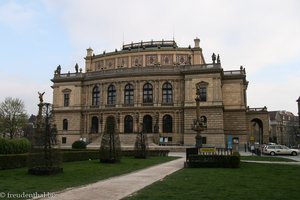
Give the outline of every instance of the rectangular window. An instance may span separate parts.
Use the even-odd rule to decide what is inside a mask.
[[[69,104],[70,98],[69,93],[65,93],[64,96],[64,105],[65,107],[69,106]]]
[[[62,137],[62,144],[66,144],[67,142],[67,138],[66,137]]]
[[[207,100],[207,88],[205,87],[200,87],[199,89],[200,101],[202,102],[206,102]]]

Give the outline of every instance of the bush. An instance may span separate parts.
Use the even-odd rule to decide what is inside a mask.
[[[212,168],[238,168],[240,165],[240,156],[238,155],[231,155],[233,156],[225,155],[190,155],[188,159],[187,164],[188,167],[197,168],[201,168],[205,167]]]
[[[99,157],[99,151],[64,151],[63,154],[63,162],[81,161],[85,160],[89,160],[89,159],[93,160],[94,159],[98,159]]]
[[[86,142],[79,140],[77,141],[75,141],[72,145],[72,149],[86,149],[86,145],[87,147]]]
[[[0,138],[0,154],[17,154],[26,153],[30,151],[31,145],[31,144],[28,139],[24,138],[18,139],[8,139]]]
[[[38,158],[40,158],[42,153],[38,153],[14,154],[0,155],[0,170],[3,169],[11,169],[24,167],[32,165],[32,161],[38,161]],[[92,159],[90,160],[98,159],[99,157],[99,151],[97,150],[84,150],[86,151],[75,150],[67,149],[69,150],[64,150],[60,152],[62,155],[63,162],[82,161]],[[148,150],[148,155],[151,156],[167,156],[169,152],[169,150]],[[127,156],[135,156],[135,151],[133,150],[125,150],[127,151],[122,151],[122,155]],[[60,157],[61,156],[56,157],[59,159]],[[59,153],[59,151],[56,152]],[[37,164],[36,162],[35,165]]]
[[[28,154],[8,154],[6,155],[0,155],[0,169],[12,169],[17,168],[26,167],[27,163],[27,158]]]

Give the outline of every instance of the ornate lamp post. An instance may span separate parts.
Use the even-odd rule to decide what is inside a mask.
[[[194,145],[198,148],[201,148],[202,146],[202,139],[201,132],[205,130],[206,128],[204,119],[200,117],[200,103],[201,99],[200,96],[200,92],[198,88],[197,91],[196,95],[197,95],[195,99],[196,103],[196,120],[194,120],[193,129],[193,130],[197,132],[197,134],[195,138],[196,140],[196,145]]]
[[[298,123],[300,129],[300,95],[297,101],[296,99],[296,101],[298,104],[298,115],[299,125]]]

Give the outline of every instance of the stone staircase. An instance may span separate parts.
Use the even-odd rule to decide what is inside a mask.
[[[134,146],[136,138],[136,134],[119,134],[122,150],[123,148],[128,149],[134,148]],[[90,143],[86,146],[89,148],[100,147],[100,146],[102,135],[98,135],[96,136],[92,136],[90,139],[91,143]],[[148,138],[148,145],[151,146],[158,146],[154,141],[153,134],[147,134]]]

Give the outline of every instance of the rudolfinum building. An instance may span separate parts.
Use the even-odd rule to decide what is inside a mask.
[[[246,70],[242,67],[229,71],[223,70],[220,60],[219,55],[213,54],[209,63],[205,61],[200,44],[200,40],[196,37],[193,47],[179,47],[175,41],[154,41],[134,43],[123,45],[122,49],[111,52],[104,52],[100,54],[94,54],[91,48],[87,49],[87,54],[85,58],[85,70],[79,69],[77,63],[73,72],[64,73],[59,65],[55,71],[53,79],[53,107],[55,112],[54,119],[58,132],[57,139],[61,145],[70,145],[75,141],[81,139],[95,145],[100,143],[107,117],[114,116],[116,120],[117,128],[123,146],[133,146],[137,133],[143,129],[148,136],[148,144],[153,145],[195,145],[196,132],[192,129],[196,116],[196,104],[195,100],[196,94],[200,94],[200,114],[206,123],[206,130],[202,132],[203,146],[227,147],[228,139],[241,146],[251,143],[267,143],[269,139],[268,126],[268,113],[266,107],[258,108],[248,108],[247,103],[247,97],[246,92],[248,84],[246,77]]]

